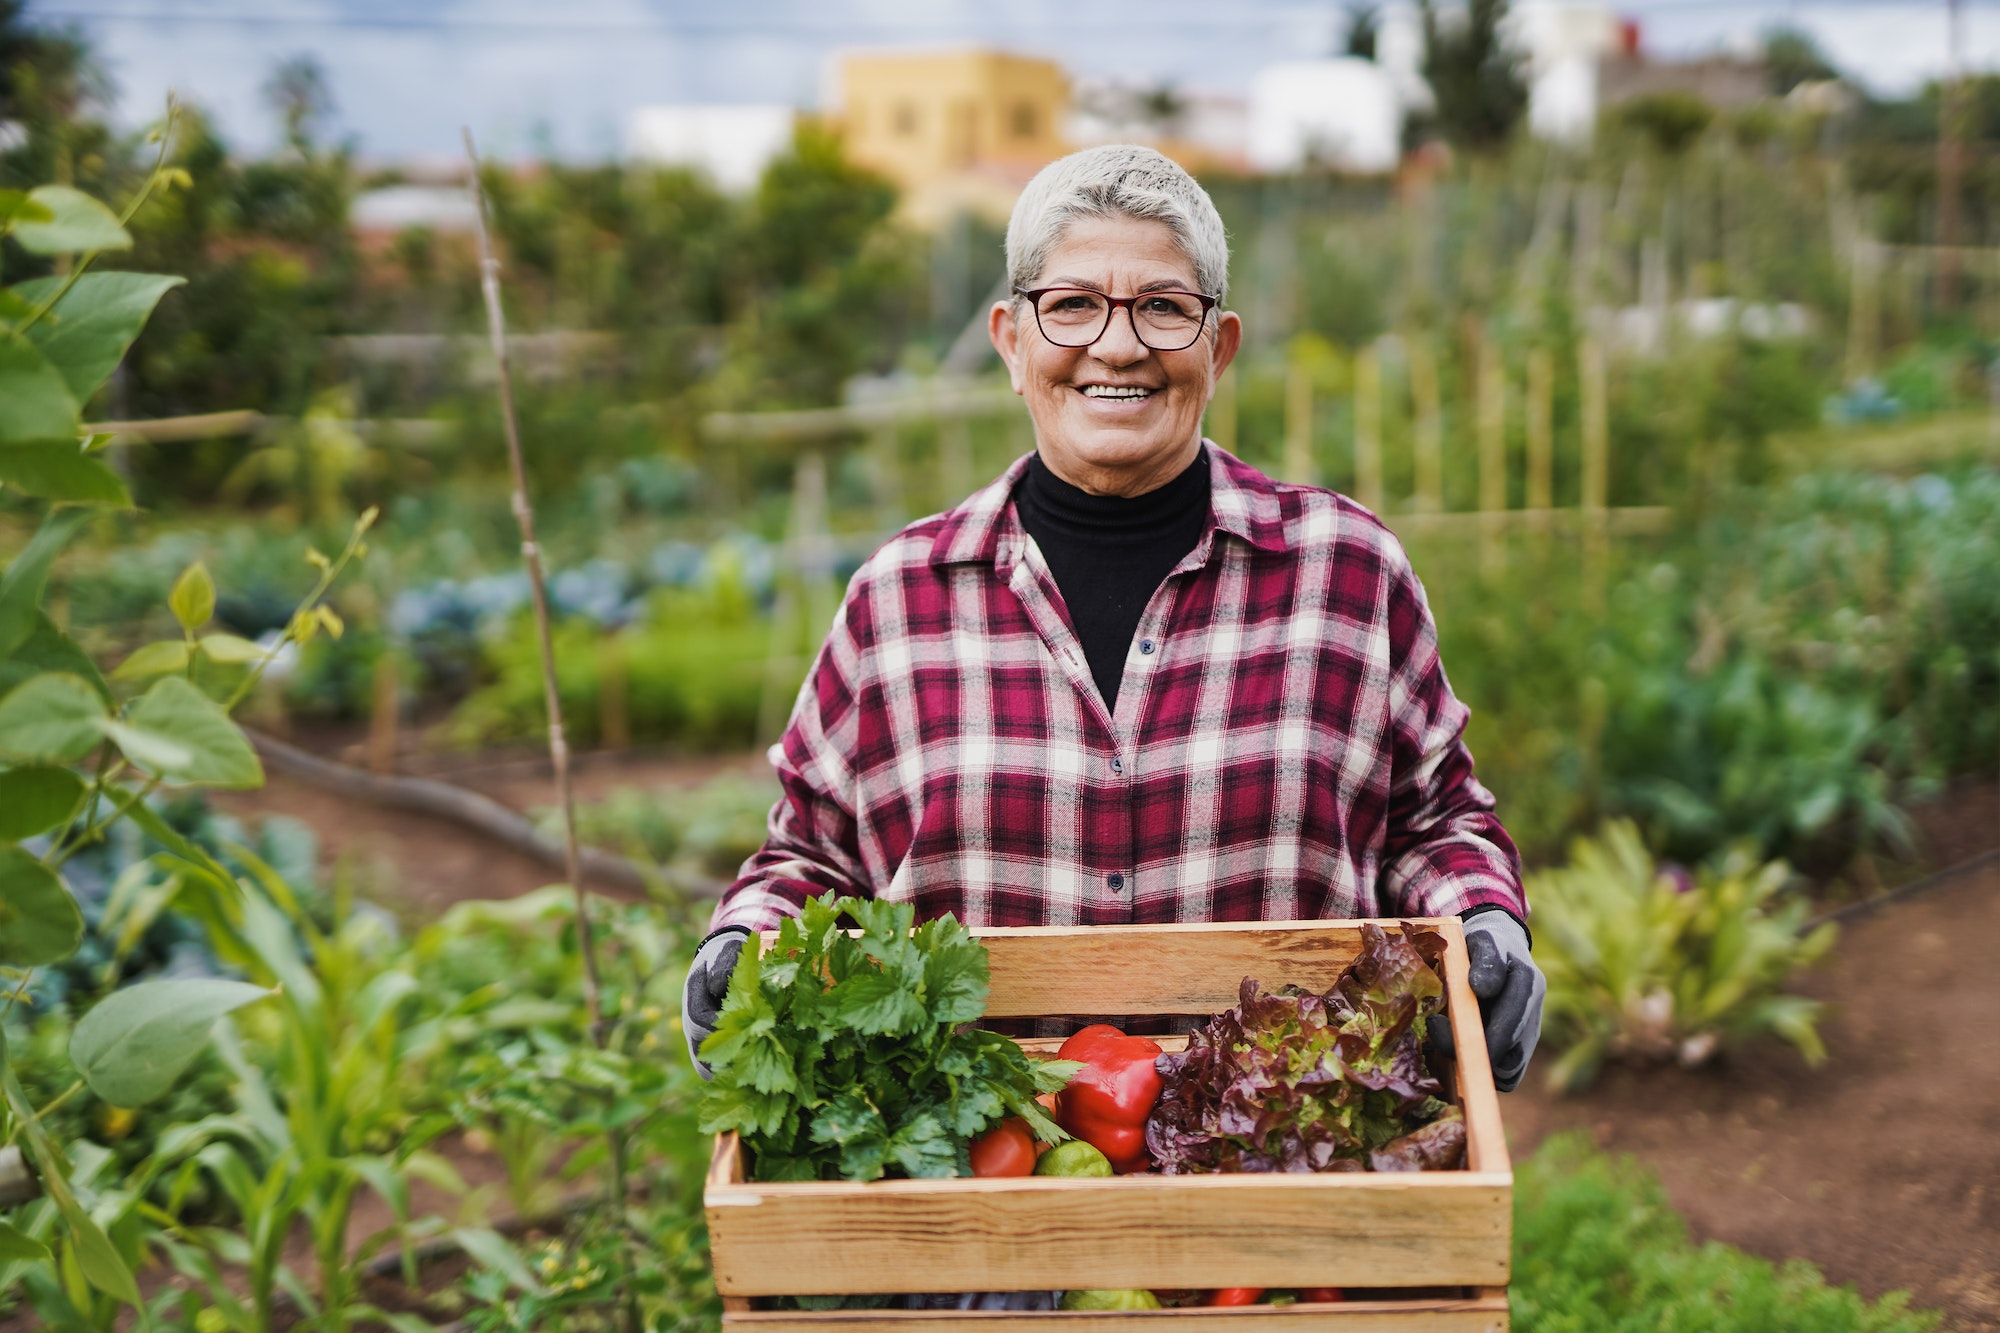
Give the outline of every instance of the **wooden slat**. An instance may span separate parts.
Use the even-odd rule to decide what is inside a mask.
[[[1507,1333],[1508,1307],[1504,1291],[1491,1289],[1469,1298],[1357,1302],[1335,1305],[1308,1305],[1122,1312],[1053,1312],[787,1311],[724,1313],[724,1333],[1319,1333]]]
[[[710,1183],[707,1211],[718,1290],[729,1295],[1148,1287],[1299,1286],[1469,1286],[1505,1283],[1511,1178],[1468,1171],[1400,1174],[994,1179],[769,1185]],[[857,1255],[893,1256],[892,1263],[857,1263]]]
[[[1443,962],[1447,1004],[1445,1015],[1450,1024],[1456,1056],[1450,1076],[1455,1098],[1466,1116],[1468,1136],[1467,1168],[1478,1173],[1510,1173],[1511,1168],[1477,999],[1469,986],[1469,963],[1462,927],[1458,920],[1443,920],[1436,924],[1449,945]],[[1506,1225],[1511,1237],[1511,1214]]]

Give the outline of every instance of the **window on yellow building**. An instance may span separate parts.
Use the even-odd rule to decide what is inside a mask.
[[[895,132],[899,135],[907,137],[917,134],[919,126],[919,111],[914,103],[905,101],[898,104],[895,109],[893,123]]]
[[[1013,137],[1020,139],[1033,139],[1037,132],[1037,109],[1031,102],[1021,101],[1013,105],[1010,121]]]

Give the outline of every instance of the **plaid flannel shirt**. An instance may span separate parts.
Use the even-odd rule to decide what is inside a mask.
[[[1278,483],[1208,443],[1212,488],[1210,526],[1149,601],[1128,651],[1115,713],[1107,713],[1042,554],[1020,524],[1011,496],[1026,459],[953,510],[907,526],[857,572],[771,758],[783,785],[764,843],[716,907],[712,926],[766,930],[825,890],[914,902],[920,921],[949,911],[969,925],[1076,925],[1454,915],[1489,904],[1526,919],[1517,854],[1460,738],[1469,713],[1449,690],[1424,592],[1400,544],[1369,512],[1329,490]]]

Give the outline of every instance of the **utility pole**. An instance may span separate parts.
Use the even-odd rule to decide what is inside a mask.
[[[1961,185],[1964,167],[1960,0],[1947,0],[1947,59],[1943,84],[1940,91],[1937,224],[1936,231],[1936,296],[1941,312],[1953,312],[1958,304]]]

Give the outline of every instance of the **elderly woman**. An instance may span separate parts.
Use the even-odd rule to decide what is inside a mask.
[[[711,1029],[741,942],[827,891],[912,901],[921,920],[949,912],[973,927],[1462,915],[1496,1078],[1509,1089],[1520,1081],[1538,1035],[1543,981],[1530,956],[1517,854],[1460,738],[1469,713],[1449,690],[1423,590],[1397,540],[1369,512],[1329,490],[1277,482],[1201,438],[1202,411],[1242,342],[1240,317],[1223,309],[1228,257],[1224,226],[1206,192],[1174,162],[1143,146],[1107,146],[1076,153],[1043,169],[1016,203],[1005,241],[1012,297],[990,311],[990,334],[1033,421],[1036,449],[955,509],[911,524],[879,550],[855,576],[772,760],[784,786],[764,843],[722,898],[687,982],[684,1023],[691,1044]]]

